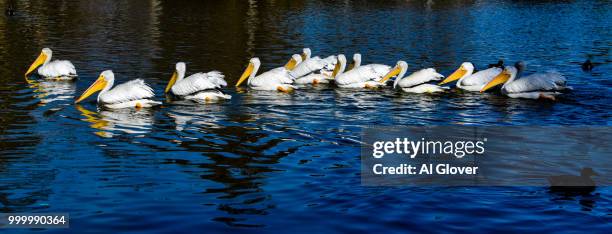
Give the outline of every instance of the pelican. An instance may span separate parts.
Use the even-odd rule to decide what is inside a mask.
[[[372,64],[356,67],[349,71],[345,72],[344,71],[346,67],[346,57],[341,53],[338,57],[338,61],[332,75],[335,79],[335,83],[341,88],[375,88],[384,84],[379,82],[383,77],[386,74],[390,72],[391,68],[390,66],[379,64]]]
[[[464,62],[459,68],[438,85],[442,85],[457,80],[456,87],[464,90],[476,92],[479,91],[489,82],[496,76],[501,73],[503,69],[499,67],[493,67],[474,73],[474,65],[470,62]]]
[[[318,72],[314,72],[302,77],[298,78],[295,79],[295,84],[298,85],[306,85],[310,84],[314,85],[321,84],[326,84],[330,83],[331,80],[333,80],[329,73],[327,69],[322,69]]]
[[[294,81],[289,73],[299,63],[301,59],[300,55],[294,54],[288,63],[283,67],[276,68],[256,76],[261,64],[259,58],[255,57],[250,60],[247,67],[238,81],[235,86],[238,87],[248,78],[247,85],[254,90],[261,90],[286,92],[287,93],[292,91],[297,88],[292,85]]]
[[[334,64],[337,59],[336,56],[329,56],[323,59],[317,56],[311,57],[311,52],[309,48],[304,48],[301,56],[303,61],[296,66],[290,73],[291,76],[296,79],[296,84],[306,84],[311,83],[315,84],[320,82],[328,83],[328,77],[330,72],[326,71],[333,69]]]
[[[447,89],[434,84],[429,84],[428,82],[441,80],[444,76],[436,72],[435,68],[428,68],[417,71],[406,77],[404,77],[408,68],[408,64],[404,61],[398,61],[396,66],[386,75],[383,78],[380,82],[384,83],[393,76],[397,76],[394,82],[393,87],[394,89],[399,86],[404,92],[413,93],[428,93],[441,92]]]
[[[320,69],[318,71],[312,72],[309,74],[295,79],[295,84],[300,85],[305,85],[310,84],[314,85],[321,84],[326,84],[330,83],[333,79],[332,74],[337,60],[336,56],[331,56],[325,59],[327,60],[330,59],[334,61],[329,62],[325,62],[326,64]]]
[[[222,73],[218,71],[213,71],[206,73],[196,73],[185,78],[186,66],[184,62],[178,62],[175,67],[175,70],[165,90],[165,93],[171,92],[172,94],[188,100],[192,100],[198,102],[203,102],[214,101],[222,99],[231,99],[231,96],[222,92],[220,88],[227,86],[227,84]]]
[[[57,60],[51,61],[52,55],[52,50],[48,48],[43,48],[40,54],[37,58],[31,65],[25,74],[26,79],[33,71],[37,69],[37,74],[47,79],[66,80],[72,80],[76,78],[77,74],[74,65],[70,61],[64,60]]]
[[[513,66],[506,66],[503,71],[479,91],[483,92],[492,88],[498,85],[503,84],[501,89],[502,93],[512,98],[540,99],[538,98],[555,100],[555,96],[560,95],[560,91],[571,90],[571,87],[567,86],[565,77],[557,72],[539,73],[523,77],[521,75],[525,66],[523,62],[518,62]]]
[[[146,107],[151,107],[162,103],[150,99],[154,96],[153,90],[141,79],[137,79],[118,85],[111,89],[114,83],[114,75],[111,70],[107,70],[102,72],[98,79],[74,102],[77,104],[94,93],[100,91],[97,99],[98,103],[105,107],[113,109],[133,107],[137,108]]]

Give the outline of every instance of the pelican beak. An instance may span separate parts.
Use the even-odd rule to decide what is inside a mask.
[[[459,79],[464,76],[467,72],[467,70],[462,66],[459,67],[459,68],[444,80],[438,84],[441,85],[445,84]]]
[[[103,75],[100,75],[98,79],[74,102],[77,103],[78,103],[90,96],[94,93],[105,88],[107,84],[107,82]]]
[[[297,61],[295,59],[291,58],[284,66],[286,69],[291,71],[292,70],[296,67],[297,63]]]
[[[384,83],[392,77],[396,76],[400,73],[401,69],[401,67],[399,66],[395,66],[392,70],[385,75],[380,81],[380,83]]]
[[[31,65],[25,74],[26,77],[30,74],[37,68],[44,63],[47,57],[47,55],[41,52],[39,56],[37,58]]]
[[[241,84],[250,76],[254,69],[254,64],[250,62],[246,69],[245,70],[236,84],[235,87],[239,87],[240,85]]]
[[[165,93],[168,93],[172,87],[173,87],[177,80],[177,76],[178,77],[177,71],[175,71],[172,76],[168,84],[165,89]]]
[[[505,70],[504,70],[492,80],[483,87],[480,91],[481,93],[496,86],[504,83],[508,81],[510,77],[510,74]]]
[[[331,75],[332,79],[333,77],[334,79],[339,72],[341,67],[340,62],[339,60],[338,60]]]

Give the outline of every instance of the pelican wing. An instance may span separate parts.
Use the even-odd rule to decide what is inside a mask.
[[[355,68],[347,72],[341,74],[336,77],[336,83],[340,85],[346,85],[366,82],[367,81],[377,81],[381,79],[387,73],[391,70],[390,66],[378,64],[369,64],[371,65],[366,65]]]
[[[316,71],[318,71],[324,68],[328,67],[336,61],[336,57],[334,56],[330,56],[324,59],[321,58],[317,56],[318,57],[313,57],[302,62],[297,65],[290,73],[291,76],[297,78],[302,77]]]
[[[511,93],[518,93],[536,91],[544,91],[563,90],[568,88],[566,85],[566,78],[559,73],[555,72],[551,72],[549,73],[543,73],[533,74],[528,76],[522,77],[510,83],[506,84],[504,88],[506,92]]]
[[[273,69],[263,73],[257,76],[250,80],[249,79],[249,84],[251,87],[268,88],[272,90],[276,89],[277,86],[284,84],[293,84],[293,79],[289,75],[289,71],[285,70],[277,69]]]
[[[146,84],[142,79],[135,79],[127,82],[116,86],[107,92],[100,95],[99,100],[105,103],[110,104],[127,102],[137,100],[146,99],[154,97],[154,93],[151,87]]]
[[[399,80],[398,84],[401,88],[414,87],[414,86],[427,83],[431,81],[436,81],[441,80],[444,76],[438,73],[437,72],[434,68],[426,68],[428,69],[423,69],[415,72],[408,76]]]
[[[324,74],[312,73],[305,76],[295,79],[295,84],[302,85],[306,84],[321,83],[329,83],[330,78]]]
[[[38,73],[43,76],[48,77],[54,77],[71,76],[75,76],[77,75],[76,70],[74,66],[70,61],[64,60],[54,60],[42,66],[38,69]]]
[[[494,67],[493,68],[489,68],[475,73],[463,79],[461,85],[466,86],[473,86],[484,85],[491,81],[492,80],[503,71],[503,68]]]
[[[197,73],[185,78],[178,82],[171,88],[172,92],[176,95],[183,96],[195,93],[201,91],[206,90],[215,89],[227,86],[227,84],[222,73],[218,71],[213,71],[206,73]]]
[[[388,73],[392,69],[390,66],[381,64],[371,64],[362,66],[358,67],[363,69],[358,70],[363,74],[363,75],[369,77],[371,81],[372,80],[378,81],[382,79],[382,77]]]

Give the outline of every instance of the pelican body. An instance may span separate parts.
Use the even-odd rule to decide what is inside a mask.
[[[231,96],[222,92],[221,88],[227,86],[227,84],[222,73],[218,71],[213,71],[206,73],[196,73],[185,78],[186,66],[184,62],[178,62],[175,67],[175,71],[172,76],[165,90],[165,93],[170,93],[174,95],[188,100],[192,100],[198,102],[203,102],[214,101],[224,99],[231,99]]]
[[[303,61],[296,66],[290,73],[291,76],[295,78],[295,84],[302,85],[311,84],[315,85],[321,83],[329,83],[331,79],[331,71],[332,71],[337,59],[336,56],[329,56],[323,59],[317,56],[315,57],[311,57],[311,52],[309,48],[304,48],[302,55]]]
[[[294,81],[290,73],[290,72],[296,65],[300,63],[301,59],[300,55],[295,54],[285,66],[273,69],[256,76],[257,73],[261,65],[259,58],[255,57],[250,60],[248,65],[235,86],[239,87],[246,79],[248,87],[255,90],[274,91],[286,92],[287,93],[292,91],[297,88],[293,85]]]
[[[391,67],[386,65],[378,64],[372,64],[356,67],[349,71],[345,72],[344,71],[346,68],[346,57],[341,53],[338,57],[338,61],[334,70],[333,75],[335,79],[335,83],[341,88],[376,88],[381,86],[385,84],[380,82],[384,75],[388,73],[391,69]]]
[[[399,87],[402,91],[410,93],[426,93],[443,92],[446,88],[433,84],[429,82],[441,80],[444,76],[436,72],[435,68],[428,68],[417,71],[406,77],[403,76],[407,73],[408,64],[404,61],[398,61],[397,65],[386,75],[382,78],[381,82],[384,83],[393,76],[397,76],[394,82],[393,87],[394,89]]]
[[[465,90],[469,91],[476,92],[480,91],[485,85],[502,72],[502,68],[494,66],[490,68],[474,73],[474,65],[470,62],[464,62],[459,68],[444,80],[440,84],[440,85],[448,83],[457,80],[456,87]]]
[[[76,70],[74,66],[70,61],[64,60],[57,60],[51,61],[52,55],[52,50],[48,48],[43,48],[40,54],[35,61],[31,64],[29,68],[25,74],[26,79],[32,73],[36,70],[38,75],[46,79],[67,80],[74,80],[77,76]]]
[[[561,92],[573,89],[567,85],[566,78],[558,72],[538,73],[522,77],[521,76],[524,69],[524,64],[521,62],[517,62],[515,66],[506,66],[503,71],[479,91],[483,92],[492,88],[498,85],[503,84],[501,89],[502,93],[512,98],[540,99],[538,98],[554,100],[556,96],[561,94]]]
[[[118,85],[113,88],[114,80],[114,73],[110,70],[105,70],[99,77],[74,103],[78,103],[95,93],[95,92],[100,91],[97,98],[98,104],[111,109],[128,108],[133,108],[150,107],[161,104],[161,102],[153,101],[154,94],[152,89],[141,79],[137,79]]]

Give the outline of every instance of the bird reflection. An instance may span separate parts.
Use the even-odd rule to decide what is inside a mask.
[[[262,104],[267,105],[271,104],[274,105],[285,106],[295,104],[294,100],[291,94],[282,93],[275,91],[266,91],[250,90],[249,93],[246,93],[243,100],[244,100],[245,104],[255,104],[260,105]]]
[[[73,100],[76,88],[76,82],[64,81],[38,80],[28,80],[29,87],[33,89],[35,94],[34,97],[40,100],[40,104],[44,106],[45,105],[53,102],[62,101]],[[71,104],[71,102],[67,102],[66,104]]]
[[[361,91],[358,92],[354,90],[350,89],[334,89],[335,95],[336,97],[341,99],[343,103],[353,105],[359,108],[375,108],[380,105],[379,99],[381,95],[381,90]]]
[[[168,111],[167,115],[174,120],[175,124],[176,124],[175,129],[178,131],[182,131],[186,129],[188,125],[200,127],[205,126],[209,128],[214,128],[219,127],[219,117],[215,115],[218,113],[222,113],[222,106],[218,105],[194,105],[189,101],[184,101],[190,104],[180,105],[175,105],[171,111]]]
[[[142,109],[135,109],[129,108],[113,110],[99,109],[99,112],[91,111],[78,104],[76,108],[85,119],[81,119],[86,122],[91,123],[90,127],[99,131],[95,132],[95,134],[102,137],[111,138],[118,132],[122,132],[130,134],[144,134],[150,132],[153,121],[153,115],[150,109],[146,108]]]

